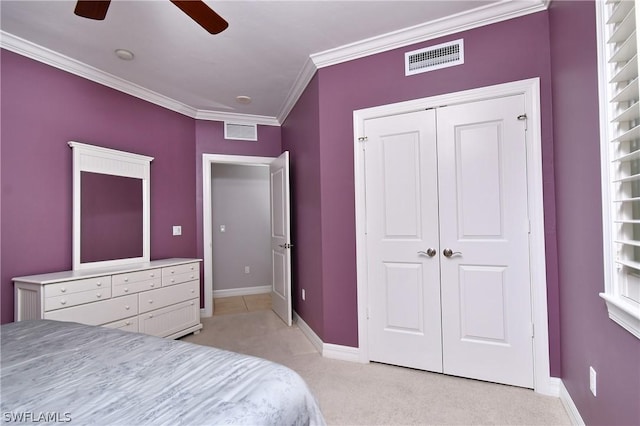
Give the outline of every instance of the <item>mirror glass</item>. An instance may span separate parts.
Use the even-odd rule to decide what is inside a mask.
[[[143,202],[142,179],[82,171],[81,176],[81,263],[106,261],[111,260],[143,257]]]
[[[148,262],[150,258],[150,198],[150,167],[151,157],[74,142],[68,142],[73,150],[73,270]]]

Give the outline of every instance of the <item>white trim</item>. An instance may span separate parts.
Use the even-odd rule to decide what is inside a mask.
[[[509,1],[505,0],[468,11],[356,42],[325,51],[311,54],[305,63],[276,117],[233,113],[198,109],[56,52],[1,30],[0,31],[0,47],[144,100],[195,119],[214,121],[232,121],[240,123],[253,123],[265,125],[280,126],[284,121],[306,88],[318,68],[326,67],[417,43],[546,10],[550,0]]]
[[[359,349],[353,347],[331,344],[324,343],[321,339],[295,311],[293,312],[294,321],[316,350],[325,358],[334,359],[352,362],[360,362]]]
[[[566,411],[572,425],[579,426],[584,426],[585,424],[577,408],[564,384],[560,379],[559,382],[559,397],[562,404]]]
[[[548,395],[558,394],[551,381],[549,359],[545,243],[543,197],[542,150],[540,102],[540,85],[539,78],[525,80],[419,99],[354,111],[354,152],[356,231],[358,322],[359,348],[359,358],[361,362],[369,362],[366,312],[368,299],[367,284],[366,242],[365,225],[366,224],[363,161],[362,151],[359,147],[358,137],[363,136],[364,120],[373,118],[410,112],[443,105],[450,105],[520,94],[525,95],[525,110],[528,118],[527,145],[527,173],[529,201],[529,213],[531,225],[530,246],[532,313],[535,330],[534,347],[534,388],[536,392]]]
[[[73,185],[72,190],[73,205],[72,220],[72,270],[80,270],[101,267],[112,267],[144,262],[149,262],[150,258],[150,163],[155,158],[138,154],[101,147],[73,141],[69,141],[68,145],[72,148],[73,166],[72,181]],[[81,251],[81,175],[82,171],[140,179],[142,186],[142,253],[140,257],[88,262],[82,262]]]
[[[248,287],[229,289],[213,290],[212,298],[216,298],[231,297],[241,296],[245,296],[270,293],[272,288],[271,285],[266,285],[264,286],[258,286]]]
[[[298,314],[295,310],[293,313],[293,319],[297,326],[308,339],[317,351],[321,354],[323,354],[323,349],[324,343],[316,333],[306,323]]]
[[[214,163],[236,164],[243,165],[269,165],[275,158],[269,157],[229,155],[211,154],[202,154],[203,204],[203,255],[204,277],[204,312],[202,316],[208,317],[213,315],[213,278],[212,237],[211,184],[211,170]]]

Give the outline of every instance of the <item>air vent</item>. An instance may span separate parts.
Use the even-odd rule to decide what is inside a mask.
[[[234,140],[257,141],[257,124],[242,124],[226,122],[224,124],[224,138],[227,139]]]
[[[464,58],[463,39],[453,41],[405,53],[405,74],[406,76],[435,70],[453,66],[464,64]]]

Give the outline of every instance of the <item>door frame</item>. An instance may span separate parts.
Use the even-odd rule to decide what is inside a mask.
[[[202,164],[203,192],[202,196],[203,202],[203,246],[204,288],[204,309],[202,313],[202,317],[209,317],[213,315],[213,252],[212,217],[211,178],[212,167],[215,164],[254,165],[262,165],[269,166],[277,157],[244,156],[240,155],[209,154],[203,154],[202,159]]]
[[[370,361],[368,347],[367,323],[368,307],[368,283],[367,272],[365,188],[363,143],[367,143],[364,126],[365,120],[395,115],[446,105],[452,105],[522,94],[525,99],[525,112],[527,116],[527,130],[526,134],[527,164],[528,207],[530,226],[529,246],[533,334],[534,382],[534,389],[537,393],[559,396],[559,379],[550,378],[548,328],[544,216],[543,201],[542,148],[540,102],[540,78],[533,78],[524,80],[379,106],[354,111],[354,152],[357,280],[358,330],[359,361],[366,363]]]

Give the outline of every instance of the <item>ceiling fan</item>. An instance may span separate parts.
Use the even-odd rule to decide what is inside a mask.
[[[211,34],[217,34],[223,31],[228,27],[228,23],[219,15],[209,7],[201,0],[169,0],[175,5]],[[86,18],[97,20],[104,20],[111,1],[112,0],[78,0],[74,12],[77,15]]]

